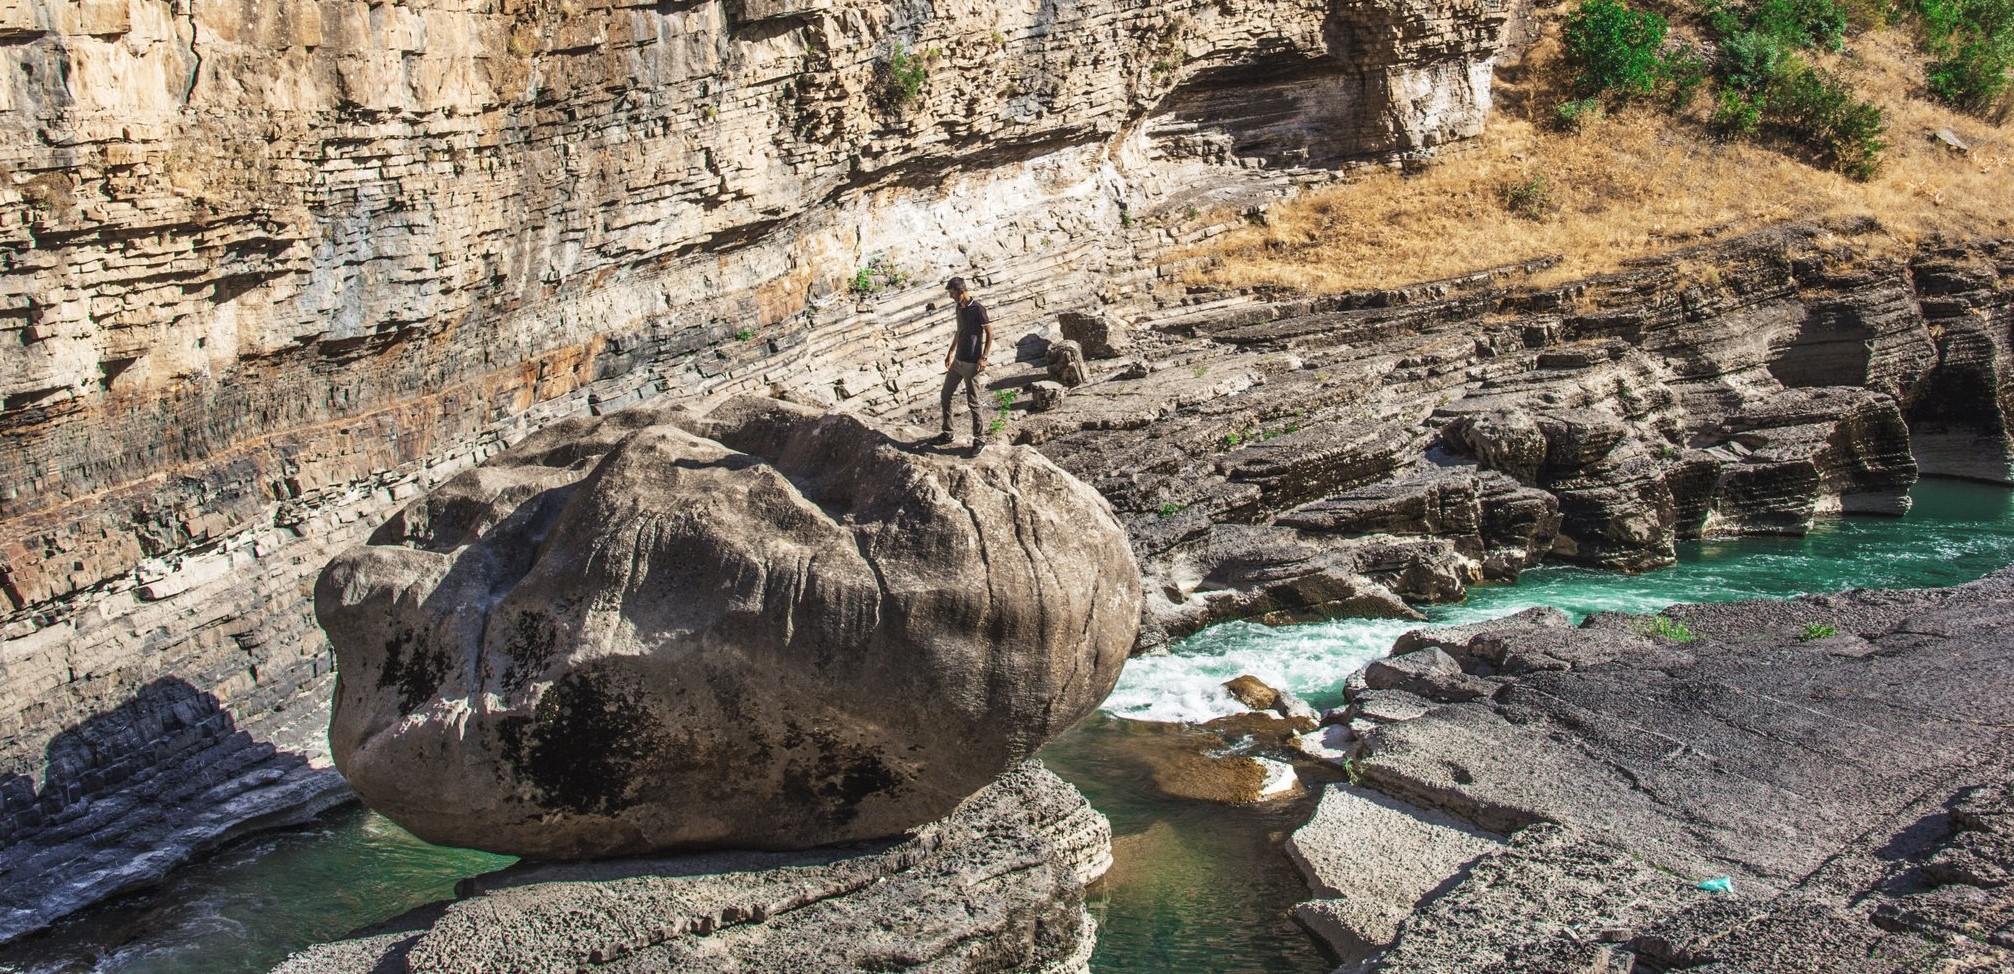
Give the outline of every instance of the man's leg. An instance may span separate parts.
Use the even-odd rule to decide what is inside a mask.
[[[955,363],[952,368],[946,371],[940,395],[941,415],[941,428],[940,441],[949,442],[952,436],[952,423],[951,412],[953,397],[961,376]]]
[[[977,363],[965,367],[971,369],[967,374],[966,397],[971,416],[973,439],[976,444],[985,436],[985,420],[981,409],[979,393]]]

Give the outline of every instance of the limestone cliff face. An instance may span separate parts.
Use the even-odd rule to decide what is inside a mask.
[[[99,851],[128,866],[116,879],[71,885],[78,847],[163,803],[100,803],[88,829],[76,817],[93,799],[211,772],[241,810],[209,825],[198,846],[301,798],[268,788],[301,775],[272,767],[272,744],[320,765],[319,713],[296,702],[326,697],[330,660],[304,597],[318,567],[408,498],[557,418],[667,395],[690,400],[785,383],[871,413],[906,400],[931,381],[942,312],[929,304],[948,273],[972,275],[1010,330],[1048,310],[1120,295],[1152,274],[1142,257],[1172,238],[1133,216],[1285,186],[1297,167],[1416,152],[1479,130],[1504,12],[1490,0],[1112,0],[1026,4],[760,0],[236,3],[219,0],[6,0],[0,3],[0,487],[0,635],[0,865],[10,871],[0,939],[164,869],[179,857]]]

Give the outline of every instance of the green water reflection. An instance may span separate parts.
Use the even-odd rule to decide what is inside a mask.
[[[48,932],[0,951],[0,970],[28,974],[261,974],[301,947],[338,938],[363,925],[382,921],[420,905],[451,897],[458,879],[507,866],[513,859],[470,850],[442,848],[422,842],[382,817],[353,805],[326,814],[309,827],[263,834],[234,844],[173,874],[164,886],[94,908]]]

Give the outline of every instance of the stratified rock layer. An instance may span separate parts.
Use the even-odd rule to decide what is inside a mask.
[[[1419,153],[1481,129],[1506,6],[1473,0],[1180,0],[1054,4],[582,0],[229,3],[24,0],[0,3],[0,640],[0,843],[36,867],[10,872],[5,941],[127,880],[88,874],[144,861],[157,873],[215,839],[63,853],[67,824],[92,815],[108,834],[222,836],[304,805],[264,779],[260,748],[328,772],[318,729],[333,667],[305,593],[326,562],[418,495],[560,418],[783,385],[872,414],[935,391],[943,340],[942,280],[972,278],[1002,327],[1029,327],[1054,310],[1111,300],[1155,276],[1153,254],[1233,225],[1180,213],[1237,209],[1332,174],[1303,166]],[[187,751],[189,774],[237,777],[231,823],[133,782],[127,754]],[[219,721],[161,706],[160,680],[181,680]],[[922,72],[914,98],[898,94],[890,69],[901,56]],[[126,739],[118,749],[74,746],[114,725]],[[236,734],[250,746],[230,758],[201,742]]]
[[[892,834],[936,818],[1095,708],[1109,692],[1134,641],[1142,595],[1127,540],[1102,498],[1028,449],[998,449],[975,462],[916,451],[852,416],[744,396],[703,415],[643,410],[560,424],[415,503],[362,546],[334,560],[317,586],[317,612],[340,657],[330,740],[338,766],[365,802],[429,841],[543,858],[598,857],[699,846],[799,848]]]
[[[2014,360],[2005,341],[2014,307],[2014,247],[2003,241],[1927,250],[1902,261],[1870,256],[1848,237],[1788,226],[1706,246],[1624,272],[1537,292],[1506,288],[1522,267],[1393,290],[1281,300],[1246,294],[1201,294],[1131,317],[1126,361],[1091,361],[1093,376],[1053,407],[1018,421],[1015,434],[1103,492],[1120,511],[1149,580],[1144,642],[1167,640],[1228,617],[1286,622],[1329,614],[1395,615],[1409,602],[1458,600],[1476,580],[1509,580],[1547,556],[1631,572],[1671,564],[1679,540],[1705,536],[1803,533],[1819,518],[1846,512],[1902,514],[1918,470],[2008,481],[2014,385],[1998,379]],[[1710,282],[1683,270],[1699,264],[1716,269]]]
[[[1110,826],[1072,787],[1031,762],[973,796],[950,815],[896,844],[790,853],[715,853],[670,858],[519,867],[464,883],[465,900],[391,922],[387,931],[304,950],[274,974],[365,974],[409,970],[443,974],[570,974],[574,972],[792,974],[807,971],[906,971],[969,974],[1083,974],[1095,941],[1095,926],[1083,908],[1083,887],[1110,866]]]

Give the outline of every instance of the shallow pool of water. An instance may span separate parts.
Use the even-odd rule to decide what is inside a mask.
[[[1115,867],[1090,900],[1102,928],[1093,968],[1100,974],[1319,974],[1332,966],[1314,943],[1285,913],[1307,893],[1280,844],[1308,816],[1311,799],[1243,807],[1170,799],[1156,792],[1139,752],[1147,721],[1200,720],[1241,710],[1217,684],[1246,672],[1320,702],[1334,702],[1342,681],[1418,623],[1340,620],[1278,629],[1235,622],[1200,633],[1163,655],[1132,659],[1104,714],[1087,721],[1043,752],[1049,765],[1078,786],[1113,822]],[[0,971],[42,974],[230,974],[265,971],[289,952],[451,895],[456,879],[505,865],[507,858],[425,845],[375,814],[352,808],[330,814],[310,828],[255,837],[178,872],[165,887],[93,910],[50,932],[0,951]],[[1633,577],[1561,566],[1529,571],[1518,585],[1478,588],[1465,604],[1429,610],[1435,624],[1499,617],[1535,605],[1555,605],[1577,616],[1604,610],[1647,612],[1675,603],[1785,596],[1858,587],[1923,587],[1963,583],[2014,561],[2014,494],[1999,487],[1928,480],[1913,491],[1918,505],[1907,519],[1851,518],[1825,521],[1808,536],[1683,544],[1677,567]]]
[[[203,860],[176,871],[163,886],[92,909],[43,934],[0,950],[0,970],[25,974],[262,974],[300,947],[341,937],[358,927],[386,919],[419,905],[451,897],[458,879],[505,866],[515,860],[477,851],[437,847],[421,841],[381,816],[354,805],[331,811],[306,828],[265,833],[230,845]]]

